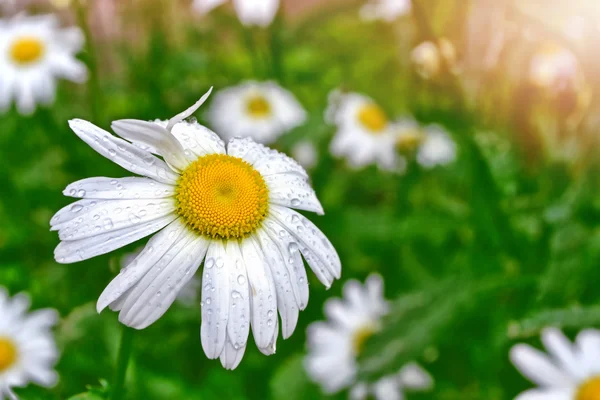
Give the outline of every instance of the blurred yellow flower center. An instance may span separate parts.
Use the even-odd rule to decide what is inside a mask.
[[[424,136],[421,130],[417,128],[414,128],[403,131],[402,133],[398,138],[396,142],[396,147],[399,152],[404,153],[410,153],[415,151],[419,145],[423,142]]]
[[[183,172],[178,182],[176,192],[176,198],[178,205],[178,212],[184,219],[190,227],[202,235],[217,239],[244,238],[255,231],[267,215],[269,201],[268,190],[264,179],[251,165],[239,158],[220,154],[212,154],[201,157],[186,168]]]
[[[247,99],[246,105],[248,114],[254,118],[265,118],[271,115],[271,107],[268,101],[264,97],[259,95],[255,95]]]
[[[600,400],[600,376],[596,376],[588,380],[581,385],[577,393],[575,400]]]
[[[11,59],[18,64],[25,65],[33,63],[39,60],[42,56],[45,50],[45,47],[41,40],[33,37],[23,37],[16,40],[12,45],[10,49]]]
[[[17,351],[16,347],[12,341],[8,338],[0,337],[0,373],[8,369],[14,364],[17,359]]]
[[[356,354],[360,354],[363,349],[365,344],[367,340],[377,332],[377,330],[374,326],[370,325],[366,325],[359,328],[354,334],[352,338],[352,347],[355,353]]]
[[[375,104],[367,104],[360,109],[358,113],[358,118],[361,124],[369,130],[374,133],[378,133],[384,130],[388,123],[387,118],[385,114],[381,108]]]

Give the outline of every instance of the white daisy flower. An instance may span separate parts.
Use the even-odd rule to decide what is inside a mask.
[[[456,157],[456,145],[452,139],[442,127],[437,125],[431,125],[424,128],[424,134],[416,156],[417,161],[423,168],[433,168],[437,166],[442,166],[447,165],[455,161]]]
[[[36,103],[48,105],[54,101],[56,89],[56,78],[62,78],[75,82],[84,82],[87,78],[86,66],[75,58],[75,54],[81,50],[84,40],[81,30],[75,27],[60,29],[57,18],[53,15],[39,16],[28,16],[21,14],[8,20],[0,20],[0,72],[0,112],[6,111],[14,98],[18,111],[22,114],[31,114],[35,109]]]
[[[17,294],[11,299],[4,289],[0,287],[0,398],[18,399],[11,389],[24,387],[31,382],[46,387],[53,387],[59,378],[53,368],[58,358],[58,352],[51,329],[58,321],[58,315],[55,310],[47,309],[27,313],[30,306],[30,298],[24,294]]]
[[[391,22],[401,16],[405,15],[410,12],[412,7],[411,0],[369,0],[360,10],[360,15],[363,20],[371,21],[372,20],[383,20],[389,22]]]
[[[373,384],[355,381],[358,368],[356,359],[363,347],[366,340],[381,328],[381,318],[388,312],[388,305],[383,296],[383,283],[380,275],[371,275],[363,285],[353,280],[347,282],[344,287],[344,299],[329,299],[325,305],[325,312],[330,321],[325,322],[315,322],[308,327],[308,354],[305,361],[305,366],[309,376],[320,385],[326,393],[335,393],[352,386],[350,393],[352,399],[363,399],[373,393],[378,400],[402,399],[402,388],[425,389],[431,387],[432,381],[428,373],[416,364],[411,363],[402,368],[398,374],[388,376]]]
[[[436,43],[429,41],[425,41],[416,46],[411,52],[411,61],[414,66],[417,73],[424,79],[431,79],[437,77],[442,71],[442,67],[447,66],[452,73],[457,72],[456,65],[456,51],[454,46],[447,38],[440,38]]]
[[[280,0],[232,0],[238,17],[241,23],[246,26],[256,26],[265,27],[271,24],[279,8]],[[206,14],[215,8],[227,2],[227,0],[194,0],[193,6],[195,10],[202,14]]]
[[[201,338],[203,349],[210,359],[220,358],[226,368],[235,369],[244,354],[250,327],[259,349],[266,354],[274,354],[279,325],[277,314],[279,310],[283,337],[288,338],[295,328],[299,311],[306,307],[308,299],[308,284],[301,254],[326,287],[342,274],[340,260],[332,245],[313,223],[292,208],[323,214],[323,209],[309,184],[306,172],[293,159],[245,138],[233,138],[226,146],[215,133],[197,123],[183,122],[208,98],[209,92],[192,107],[163,123],[134,120],[113,121],[112,129],[127,141],[116,137],[86,121],[72,119],[70,126],[79,137],[102,155],[141,177],[117,178],[88,178],[69,185],[64,191],[65,195],[83,199],[61,209],[51,220],[52,229],[58,231],[61,242],[55,250],[56,261],[63,263],[72,263],[104,254],[155,233],[138,257],[111,282],[100,297],[97,307],[99,312],[108,306],[119,311],[120,322],[137,329],[144,329],[165,313],[181,289],[193,277],[203,260]]]
[[[393,128],[383,110],[370,98],[364,95],[356,93],[343,93],[336,90],[329,95],[330,102],[325,114],[325,120],[338,126],[337,131],[330,145],[330,152],[337,157],[345,157],[352,167],[360,168],[370,164],[377,164],[381,168],[387,170],[395,169],[397,158],[395,154]]]
[[[542,341],[547,351],[548,355],[525,344],[517,344],[510,350],[510,359],[517,369],[527,378],[537,384],[539,388],[527,390],[516,397],[515,400],[591,400],[600,398],[600,331],[591,329],[584,330],[579,333],[574,344],[569,341],[560,330],[553,328],[548,328],[542,331]]]
[[[317,150],[312,141],[308,140],[303,140],[296,143],[292,148],[292,157],[298,161],[304,168],[309,169],[313,168],[317,164],[318,160],[318,154]]]
[[[227,88],[216,93],[207,113],[207,118],[212,127],[218,132],[223,132],[224,138],[228,139],[234,137],[249,137],[260,143],[268,144],[273,142],[282,135],[303,123],[306,119],[306,113],[292,93],[282,88],[274,82],[262,82],[248,81],[236,86]]]

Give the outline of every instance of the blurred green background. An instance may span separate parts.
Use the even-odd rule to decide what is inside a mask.
[[[92,176],[126,177],[128,173],[98,155],[68,129],[67,120],[81,117],[107,129],[111,121],[122,118],[166,119],[189,106],[212,85],[218,90],[248,79],[275,80],[294,93],[309,113],[308,122],[278,140],[274,147],[288,153],[299,140],[311,140],[319,150],[318,165],[309,172],[326,216],[308,215],[332,241],[342,259],[343,277],[327,292],[310,271],[310,301],[292,338],[278,341],[277,354],[266,358],[251,344],[241,365],[232,373],[204,356],[199,339],[200,305],[188,308],[175,304],[158,322],[136,335],[134,355],[127,383],[127,399],[308,399],[325,397],[306,377],[302,364],[308,323],[323,319],[322,306],[326,299],[340,295],[344,281],[377,272],[384,277],[386,295],[393,303],[391,316],[383,331],[371,339],[361,355],[361,376],[372,379],[394,370],[416,358],[435,379],[434,391],[407,395],[411,399],[510,399],[530,386],[508,361],[508,348],[519,340],[539,344],[538,333],[546,325],[562,326],[570,336],[583,327],[600,327],[600,257],[598,147],[600,59],[594,53],[600,43],[600,10],[593,0],[419,0],[417,10],[392,22],[365,22],[358,17],[362,1],[285,2],[273,25],[265,29],[243,27],[228,6],[201,18],[190,11],[189,0],[86,0],[59,9],[43,2],[21,4],[32,13],[58,12],[65,24],[76,24],[86,29],[87,43],[80,57],[91,69],[88,84],[60,83],[56,103],[24,118],[13,109],[0,117],[0,284],[11,292],[28,291],[36,308],[57,307],[62,318],[56,333],[62,356],[57,368],[61,378],[58,387],[48,390],[32,386],[17,392],[25,399],[64,399],[111,380],[120,334],[116,313],[95,314],[95,301],[117,271],[119,256],[140,246],[139,242],[115,253],[76,264],[59,266],[52,258],[58,235],[48,230],[52,214],[71,201],[60,193],[69,182]],[[405,175],[390,174],[371,167],[357,171],[329,155],[329,144],[336,129],[323,121],[329,91],[339,87],[371,95],[392,118],[410,114],[423,123],[439,123],[450,132],[458,147],[456,163],[426,171],[412,161]],[[531,82],[529,66],[534,55],[549,41],[575,54],[579,68],[554,87],[540,88]],[[454,68],[424,79],[411,61],[411,52],[420,42],[446,37],[455,48]],[[568,29],[572,16],[583,31],[578,37]],[[403,348],[389,348],[392,339],[402,339]]]

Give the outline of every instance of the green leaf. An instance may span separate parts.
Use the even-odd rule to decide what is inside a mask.
[[[536,313],[531,316],[513,324],[508,329],[510,337],[514,339],[519,338],[525,338],[538,335],[543,328],[550,326],[564,328],[585,328],[589,327],[600,326],[600,305],[586,307],[576,306],[568,308],[546,310]]]
[[[303,364],[304,355],[300,354],[296,354],[287,359],[277,370],[270,382],[271,393],[274,400],[300,400],[312,398],[320,398],[322,396],[316,386],[310,381],[305,372]]]

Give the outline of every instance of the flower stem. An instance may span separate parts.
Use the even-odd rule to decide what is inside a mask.
[[[123,325],[123,327],[116,368],[110,397],[111,400],[119,400],[123,398],[124,390],[124,386],[127,370],[133,347],[133,342],[134,330]]]

